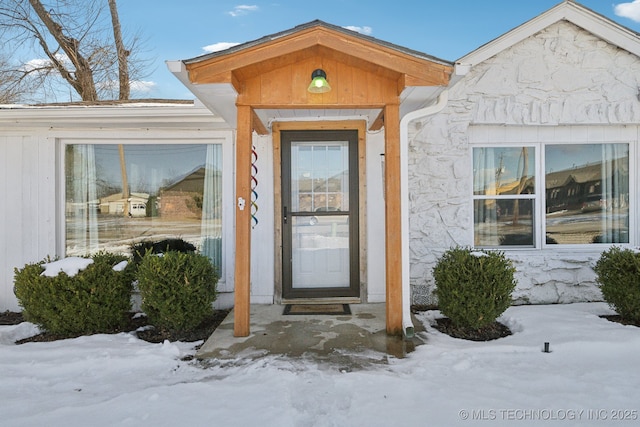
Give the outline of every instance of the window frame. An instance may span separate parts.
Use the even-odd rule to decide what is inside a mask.
[[[601,251],[614,245],[627,247],[634,246],[637,241],[636,215],[640,198],[636,195],[637,181],[636,166],[638,162],[636,158],[636,148],[633,140],[624,138],[613,138],[605,140],[598,138],[571,138],[571,140],[552,140],[541,142],[518,142],[514,139],[501,142],[470,142],[471,174],[471,209],[472,221],[471,239],[473,247],[481,249],[491,249],[515,251],[539,251],[553,249],[582,251],[595,249]],[[602,145],[604,144],[627,144],[629,153],[629,227],[628,231],[629,237],[629,243],[592,243],[570,244],[547,244],[545,236],[547,235],[546,198],[546,147],[561,145]],[[520,148],[524,147],[534,147],[535,159],[535,181],[534,209],[535,215],[533,219],[534,247],[524,246],[499,245],[495,246],[475,245],[475,200],[520,199],[532,199],[524,195],[474,195],[474,150],[481,148]]]
[[[141,135],[135,132],[131,133],[120,133],[116,136],[98,136],[78,137],[77,133],[59,136],[56,140],[58,186],[56,185],[57,214],[56,237],[56,252],[62,257],[66,256],[66,219],[65,215],[66,195],[65,155],[67,146],[83,144],[90,145],[146,145],[150,146],[161,145],[220,145],[222,152],[222,246],[222,264],[218,286],[219,291],[223,291],[232,284],[234,271],[229,266],[235,252],[234,213],[233,204],[228,201],[233,199],[234,185],[234,158],[233,139],[231,133],[222,131],[201,132],[194,135],[187,132],[157,132],[153,131]]]

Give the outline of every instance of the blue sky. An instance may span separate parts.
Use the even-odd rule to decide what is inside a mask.
[[[324,0],[317,2],[298,0],[277,0],[240,2],[220,0],[118,0],[119,13],[125,33],[140,32],[146,44],[145,56],[153,60],[147,80],[151,89],[140,97],[193,99],[192,95],[167,69],[165,61],[191,58],[206,53],[205,47],[223,43],[240,43],[249,41],[317,19],[339,26],[353,27],[373,37],[432,55],[439,58],[453,61],[559,3],[561,0],[418,0],[400,1]],[[640,0],[581,0],[583,5],[635,31],[640,32]]]

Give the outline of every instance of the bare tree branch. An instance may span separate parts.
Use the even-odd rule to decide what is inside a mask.
[[[96,101],[98,98],[93,77],[93,72],[90,62],[80,53],[80,41],[65,34],[62,25],[54,20],[39,0],[28,0],[34,10],[65,53],[75,68],[75,72],[73,74],[48,50],[41,40],[41,44],[47,55],[62,76],[78,93],[81,97],[83,101]]]
[[[10,104],[15,103],[18,101],[23,90],[22,83],[19,73],[14,70],[9,69],[6,58],[0,56],[0,104]]]
[[[138,36],[124,41],[115,0],[0,0],[0,39],[4,42],[0,46],[0,53],[9,52],[8,60],[0,65],[0,75],[9,77],[14,81],[31,81],[30,87],[41,95],[41,102],[50,102],[61,94],[62,83],[70,89],[69,100],[79,97],[84,101],[115,99],[126,100],[131,96],[131,81],[148,71],[141,66],[146,62],[138,59],[136,55],[141,48],[138,44]],[[27,59],[18,59],[14,52],[26,53],[33,52],[33,56]],[[54,99],[48,99],[52,93]]]

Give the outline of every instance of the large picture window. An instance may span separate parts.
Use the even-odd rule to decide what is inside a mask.
[[[217,267],[222,268],[222,145],[218,144],[76,144],[65,146],[65,172],[66,178],[65,195],[66,255],[85,255],[101,250],[119,253],[129,253],[132,244],[142,241],[181,238],[193,244],[203,253],[209,256]]]
[[[536,144],[529,146],[491,147],[474,147],[473,155],[474,245],[480,247],[538,247],[544,245],[584,245],[602,243],[629,243],[629,144],[625,143],[595,144]]]

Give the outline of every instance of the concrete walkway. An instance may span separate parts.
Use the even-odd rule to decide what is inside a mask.
[[[385,304],[350,304],[352,315],[283,315],[285,305],[252,305],[250,314],[251,324],[251,333],[249,337],[238,338],[233,336],[233,310],[197,352],[196,358],[224,360],[255,358],[271,355],[294,357],[309,357],[317,360],[337,363],[351,369],[374,363],[386,363],[389,356],[400,358],[404,357],[423,341],[419,337],[420,323],[414,321],[416,328],[416,337],[410,340],[387,336],[385,325]]]

